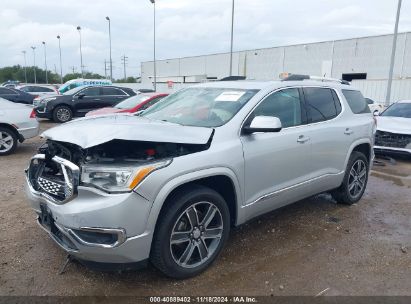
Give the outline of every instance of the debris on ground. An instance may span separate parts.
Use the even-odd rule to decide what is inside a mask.
[[[317,294],[316,297],[320,296],[326,293],[330,288],[327,288]]]
[[[403,253],[407,253],[407,249],[404,245],[403,247],[402,245],[401,250]]]

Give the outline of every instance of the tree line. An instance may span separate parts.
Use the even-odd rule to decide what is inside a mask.
[[[24,83],[25,81],[25,74],[24,67],[20,65],[15,65],[13,66],[0,68],[0,83],[8,81],[18,81]],[[61,84],[60,75],[48,70],[47,73],[48,83],[53,84]],[[36,79],[37,83],[46,83],[46,74],[45,70],[37,67],[35,68],[36,74]],[[34,74],[34,67],[26,67],[27,83],[35,83]],[[69,73],[63,76],[63,83],[68,81],[72,79],[82,78],[81,73]],[[84,74],[84,78],[89,79],[104,79],[105,77],[97,73],[85,72]],[[134,77],[129,77],[125,80],[123,79],[115,80],[113,82],[123,82],[132,83],[138,80]]]

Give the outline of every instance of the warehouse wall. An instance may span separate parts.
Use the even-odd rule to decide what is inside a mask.
[[[244,51],[233,53],[233,74],[245,76],[250,79],[266,80],[277,79],[279,74],[283,72],[317,75],[324,75],[339,78],[345,73],[367,73],[367,80],[387,79],[393,35],[378,36],[314,43]],[[229,75],[229,53],[161,60],[157,61],[157,74],[164,77],[171,76],[181,76],[204,75],[211,77],[221,78]],[[398,37],[395,66],[394,67],[394,78],[411,77],[411,33],[401,33]],[[151,82],[150,78],[153,74],[153,62],[143,62],[141,66],[142,82]]]

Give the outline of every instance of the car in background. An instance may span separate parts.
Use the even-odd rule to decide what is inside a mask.
[[[54,120],[56,122],[63,123],[69,121],[74,117],[81,117],[90,111],[106,107],[112,107],[124,100],[137,94],[134,90],[128,88],[112,86],[88,86],[86,87],[79,87],[71,90],[61,95],[45,98],[41,100],[39,104],[35,106],[36,115],[40,118],[46,118]]]
[[[111,114],[118,113],[135,113],[146,110],[146,109],[155,104],[162,99],[169,95],[164,93],[142,93],[144,94],[139,94],[126,99],[113,107],[102,108],[102,109],[91,111],[86,114],[86,116],[91,116]]]
[[[1,84],[1,86],[7,87],[10,88],[16,88],[19,84],[21,82],[17,81],[13,81],[9,80],[10,81],[7,81]]]
[[[34,96],[35,96],[35,98],[39,97],[50,96],[59,95],[59,92],[54,86],[50,85],[35,85],[29,84],[31,85],[26,85],[18,86],[17,89],[24,92],[28,93]]]
[[[19,141],[21,143],[25,140],[37,136],[39,132],[39,124],[36,118],[34,109],[30,106],[16,103],[0,98],[0,156],[7,155],[13,153],[17,147]]]
[[[374,113],[377,111],[379,111],[376,113],[380,113],[384,111],[385,107],[383,103],[378,103],[373,100],[370,98],[365,98],[366,101],[371,112]]]
[[[16,89],[5,87],[0,87],[0,97],[16,103],[31,104],[33,104],[34,96],[30,94]]]
[[[377,129],[375,137],[375,144],[374,149],[377,154],[401,154],[411,156],[411,100],[402,100],[404,101],[399,101],[393,104],[389,107],[380,115],[376,117],[377,121]]]
[[[73,79],[68,81],[62,85],[59,89],[59,93],[62,94],[67,92],[68,91],[78,87],[89,86],[108,85],[112,85],[112,81],[105,79],[85,79],[79,78],[81,79]]]

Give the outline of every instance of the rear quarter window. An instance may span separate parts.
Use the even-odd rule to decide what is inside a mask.
[[[348,90],[342,90],[342,92],[347,101],[349,106],[354,114],[356,114],[371,113],[371,112],[368,106],[367,102],[363,96],[360,91]]]

